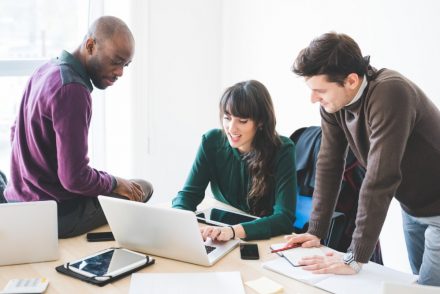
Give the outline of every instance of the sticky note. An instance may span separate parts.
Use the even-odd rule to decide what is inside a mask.
[[[270,279],[265,277],[258,278],[260,279],[245,282],[246,285],[252,289],[257,293],[264,294],[276,294],[283,293],[283,289],[282,285],[279,284]]]

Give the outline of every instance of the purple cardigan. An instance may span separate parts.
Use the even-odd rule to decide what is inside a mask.
[[[12,150],[11,167],[11,180],[5,191],[5,198],[9,201],[26,201],[49,200],[63,201],[77,197],[104,195],[110,194],[113,188],[114,180],[112,176],[104,172],[89,167],[88,148],[88,133],[92,112],[91,92],[93,88],[89,77],[81,63],[73,57],[69,52],[63,51],[60,57],[43,65],[32,75],[24,92],[17,118],[11,133]]]

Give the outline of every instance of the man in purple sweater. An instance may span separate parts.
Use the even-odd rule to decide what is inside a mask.
[[[72,54],[65,51],[57,58],[43,65],[32,75],[24,92],[17,118],[11,132],[12,151],[11,168],[11,179],[5,191],[5,197],[7,202],[18,202],[48,200],[55,200],[58,204],[58,215],[59,237],[64,238],[82,234],[106,223],[105,217],[97,199],[98,194],[125,198],[136,201],[147,201],[153,193],[152,185],[143,180],[129,181],[89,167],[88,148],[88,134],[92,112],[91,92],[94,86],[100,89],[104,89],[112,85],[123,73],[124,68],[131,63],[134,53],[134,38],[126,24],[120,19],[105,15],[93,23],[82,43]]]
[[[322,140],[318,159],[312,212],[307,233],[289,237],[289,243],[302,243],[303,247],[316,246],[326,237],[331,217],[339,193],[348,145],[367,171],[360,190],[356,226],[348,253],[343,256],[336,254],[324,257],[310,257],[302,260],[305,269],[320,273],[353,274],[361,270],[362,264],[368,262],[377,241],[393,196],[401,203],[406,244],[411,266],[414,273],[419,275],[418,283],[440,286],[440,111],[417,85],[396,71],[385,69],[377,70],[369,65],[369,57],[363,58],[359,47],[353,39],[344,34],[328,33],[313,40],[308,47],[301,51],[293,66],[293,72],[305,78],[306,84],[311,90],[311,102],[321,104]]]

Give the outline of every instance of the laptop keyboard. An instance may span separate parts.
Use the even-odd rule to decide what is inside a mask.
[[[205,247],[207,254],[211,253],[212,251],[216,249],[216,247],[210,246],[209,245],[205,245]]]

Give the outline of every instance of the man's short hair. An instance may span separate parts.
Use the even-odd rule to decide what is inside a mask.
[[[363,58],[361,51],[357,43],[350,37],[344,34],[338,34],[334,32],[330,32],[320,36],[312,41],[309,46],[301,50],[292,67],[292,71],[299,76],[308,77],[319,75],[326,75],[329,82],[336,82],[342,86],[346,77],[353,72],[362,77],[367,72],[368,61]]]

